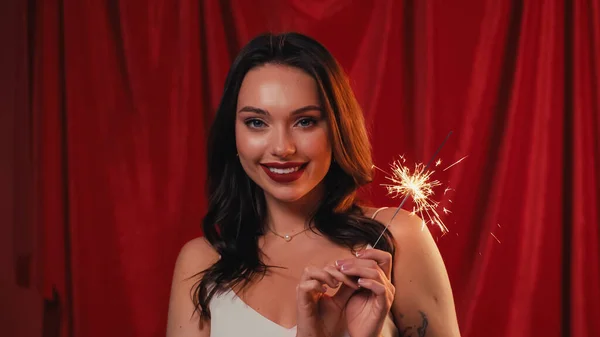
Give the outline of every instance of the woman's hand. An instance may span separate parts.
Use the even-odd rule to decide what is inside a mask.
[[[346,320],[348,332],[352,337],[370,337],[379,336],[382,330],[385,319],[389,312],[394,299],[395,291],[395,287],[391,282],[392,258],[391,254],[377,249],[367,249],[358,253],[356,258],[340,260],[336,262],[337,268],[340,272],[347,276],[358,278],[358,283],[362,290],[351,296],[346,305]]]
[[[358,288],[357,284],[338,270],[335,266],[331,265],[324,268],[308,267],[305,269],[297,289],[297,337],[326,337],[338,335],[343,329],[345,324],[342,319],[346,303],[350,297]],[[336,288],[342,283],[340,288],[335,295],[331,297],[325,294],[326,290],[325,284],[332,288]]]

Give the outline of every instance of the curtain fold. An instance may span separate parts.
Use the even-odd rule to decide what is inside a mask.
[[[587,336],[600,335],[600,325],[596,317],[600,317],[600,266],[599,230],[600,218],[600,1],[585,1],[580,0],[572,2],[573,23],[570,55],[569,73],[572,82],[571,93],[572,105],[567,107],[570,114],[570,139],[569,143],[572,147],[570,157],[571,202],[568,206],[570,211],[569,218],[572,229],[570,270],[566,271],[570,277],[570,288],[569,299],[571,319],[571,330],[574,336]]]
[[[255,35],[265,31],[298,31],[315,37],[330,50],[346,70],[367,119],[376,166],[386,172],[392,161],[403,154],[409,163],[427,162],[450,130],[454,133],[439,155],[442,163],[434,168],[434,177],[451,190],[437,190],[434,199],[451,212],[441,215],[450,231],[446,236],[432,226],[451,278],[462,336],[600,336],[600,250],[599,245],[600,201],[600,0],[534,2],[475,0],[453,2],[394,0],[359,2],[346,0],[172,1],[165,0],[88,2],[66,1],[30,1],[36,12],[31,54],[33,131],[39,198],[38,222],[44,235],[38,254],[43,259],[43,293],[50,299],[54,291],[65,306],[62,315],[63,336],[164,336],[172,269],[180,246],[199,234],[205,207],[205,136],[220,98],[226,73],[239,48]],[[383,172],[378,171],[374,183],[360,193],[376,205],[398,206],[400,200],[388,198],[381,184],[388,183]]]

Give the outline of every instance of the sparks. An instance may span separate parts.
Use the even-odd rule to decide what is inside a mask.
[[[442,184],[437,180],[431,180],[431,175],[435,172],[428,170],[431,164],[435,164],[436,167],[442,163],[441,159],[434,161],[437,155],[452,133],[451,130],[442,143],[435,152],[430,161],[425,165],[419,163],[415,165],[415,169],[412,171],[405,165],[406,159],[402,156],[391,164],[392,174],[385,177],[392,182],[389,184],[382,184],[393,197],[403,196],[402,201],[389,221],[375,242],[371,247],[376,247],[385,232],[408,198],[411,197],[414,203],[412,214],[419,214],[422,221],[422,229],[429,223],[438,226],[443,234],[448,233],[448,230],[438,214],[437,210],[439,202],[430,198],[434,193],[432,189]],[[465,158],[466,156],[444,169],[445,170],[457,164]],[[443,207],[443,213],[448,214],[450,211]],[[387,173],[380,169],[373,165],[373,167]],[[447,188],[444,193],[448,192]]]
[[[464,160],[464,159],[468,157],[466,156],[463,157],[454,163],[450,165],[441,171],[446,171],[448,169]]]
[[[492,233],[490,231],[490,233],[499,244],[501,243],[499,239]]]
[[[403,156],[398,160],[394,161],[391,165],[392,174],[386,177],[391,183],[383,185],[393,198],[410,195],[414,203],[414,206],[411,214],[418,214],[423,219],[422,228],[429,224],[438,226],[443,234],[449,231],[441,219],[437,210],[440,203],[430,198],[434,193],[434,188],[442,184],[437,180],[432,180],[431,176],[435,171],[426,170],[425,164],[417,163],[411,172],[410,168],[404,165],[405,160]],[[443,207],[444,214],[448,214],[450,211]]]
[[[432,177],[435,171],[428,170],[428,166],[421,163],[416,164],[412,171],[406,164],[406,158],[399,155],[399,159],[392,162],[390,166],[391,170],[391,174],[373,165],[373,167],[385,173],[387,179],[390,183],[381,185],[386,188],[389,195],[394,198],[403,197],[402,205],[407,198],[411,197],[414,203],[411,215],[419,215],[422,220],[422,228],[428,225],[432,225],[436,226],[440,229],[442,236],[448,233],[448,229],[442,220],[438,211],[440,203],[432,198],[435,188],[442,185],[439,180],[433,180]],[[451,211],[445,207],[441,207],[441,211],[444,215],[448,215]],[[444,197],[450,191],[455,191],[451,187],[446,187],[443,192]],[[459,163],[467,157],[467,155],[446,168],[447,169]],[[440,158],[435,163],[437,167],[441,162]],[[453,200],[447,199],[450,204]]]

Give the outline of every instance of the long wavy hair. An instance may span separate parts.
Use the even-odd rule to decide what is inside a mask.
[[[202,276],[193,288],[193,300],[195,311],[199,311],[201,320],[210,319],[209,303],[216,294],[237,287],[241,290],[257,278],[265,275],[272,266],[264,265],[257,240],[265,233],[266,207],[264,192],[245,173],[236,155],[235,124],[237,100],[243,79],[251,69],[267,64],[277,64],[298,68],[313,77],[316,82],[330,132],[330,141],[334,159],[324,179],[325,194],[310,220],[313,230],[339,245],[353,249],[374,242],[385,228],[382,223],[364,216],[358,204],[356,193],[358,188],[372,181],[372,164],[371,151],[363,115],[344,72],[341,67],[325,47],[313,39],[297,33],[263,34],[251,40],[241,51],[233,63],[227,76],[223,95],[208,136],[207,164],[208,210],[203,220],[203,230],[205,237],[220,256],[219,260],[207,269],[198,273]],[[388,231],[377,248],[394,253],[393,238]]]

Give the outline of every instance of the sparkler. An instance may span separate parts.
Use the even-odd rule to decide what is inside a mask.
[[[395,161],[391,166],[393,173],[391,177],[386,177],[393,183],[384,185],[387,189],[389,193],[396,197],[404,195],[403,199],[390,220],[376,241],[371,247],[375,247],[382,237],[399,211],[411,195],[415,205],[412,214],[419,213],[423,221],[423,226],[426,226],[426,218],[432,223],[438,225],[444,234],[449,232],[436,210],[439,203],[429,198],[433,193],[433,188],[442,184],[439,181],[430,179],[433,172],[427,170],[452,133],[451,130],[438,148],[430,160],[426,165],[420,164],[416,164],[413,173],[404,164],[405,160],[402,156],[400,161]],[[454,165],[466,158],[466,156],[453,164],[447,167],[444,171]],[[436,166],[441,165],[441,160],[437,160]],[[444,213],[450,212],[444,208]],[[447,188],[444,193],[448,192]]]

